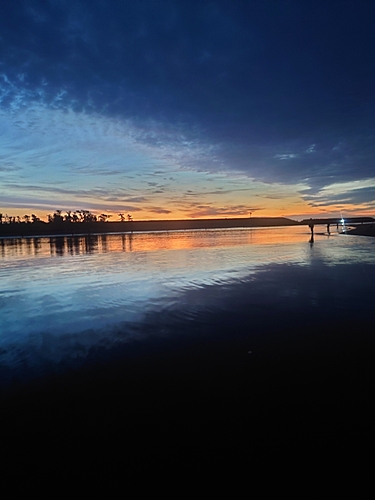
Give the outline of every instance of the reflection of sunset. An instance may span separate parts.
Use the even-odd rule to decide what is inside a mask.
[[[184,250],[197,248],[230,247],[244,245],[288,244],[305,240],[309,233],[306,227],[258,228],[179,231],[147,233],[134,233],[67,237],[35,238],[12,238],[0,240],[0,257],[5,258],[22,258],[28,256],[42,257],[75,255],[95,253],[103,254],[113,252],[146,252]]]
[[[335,300],[341,300],[341,291],[336,282],[327,279],[327,269],[345,265],[347,270],[334,272],[333,276],[345,276],[344,281],[350,289],[354,278],[366,284],[356,270],[348,282],[347,275],[351,264],[374,264],[373,240],[338,234],[333,227],[330,237],[317,229],[314,246],[310,244],[310,229],[305,226],[284,227],[115,234],[70,237],[0,239],[0,296],[1,300],[0,331],[8,334],[0,337],[0,342],[31,342],[29,352],[31,356],[43,346],[45,356],[47,342],[59,339],[57,352],[65,356],[59,348],[73,339],[72,349],[86,345],[88,349],[100,339],[106,344],[113,334],[112,342],[116,343],[125,323],[130,325],[145,320],[145,315],[171,311],[181,306],[182,319],[187,319],[186,311],[212,310],[217,306],[218,293],[223,298],[220,307],[228,306],[227,286],[247,282],[250,296],[238,295],[245,307],[258,307],[258,293],[254,293],[253,278],[258,275],[258,291],[264,294],[265,304],[284,303],[288,312],[291,298],[296,297],[301,289],[307,302],[319,300],[324,305],[326,287],[320,285],[320,278],[326,279]],[[281,275],[279,295],[274,294],[274,285]],[[288,284],[289,269],[298,282]],[[311,296],[310,284],[315,288]],[[173,333],[180,331],[177,326]]]

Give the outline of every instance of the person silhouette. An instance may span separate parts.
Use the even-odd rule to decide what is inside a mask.
[[[311,237],[313,240],[314,234],[314,225],[312,220],[310,217],[309,227],[311,231]]]

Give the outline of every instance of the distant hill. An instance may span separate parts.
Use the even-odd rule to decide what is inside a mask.
[[[316,225],[321,224],[341,224],[343,219],[342,218],[311,218],[309,219],[305,219],[300,222],[301,225],[307,225],[312,224]],[[344,219],[345,225],[352,224],[375,222],[375,219],[372,217],[350,217]]]
[[[263,227],[285,226],[298,225],[298,222],[284,217],[253,217],[249,218],[200,219],[162,220],[138,221],[114,222],[74,222],[46,223],[41,221],[34,223],[28,223],[0,224],[0,237],[23,236],[73,235],[78,234],[125,232],[154,231],[186,230],[203,229],[236,228]]]

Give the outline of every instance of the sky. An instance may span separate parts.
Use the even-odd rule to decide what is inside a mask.
[[[375,215],[375,2],[359,0],[210,0],[2,0],[0,20],[0,213],[12,215],[35,214],[44,219],[55,210],[89,210],[96,214],[110,214],[115,221],[120,213],[131,214],[134,220],[221,217],[284,216],[299,219],[309,216]]]

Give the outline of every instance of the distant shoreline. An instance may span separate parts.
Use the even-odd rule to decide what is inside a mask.
[[[250,218],[201,219],[161,220],[114,222],[77,222],[47,223],[43,222],[29,223],[4,224],[0,225],[0,237],[30,237],[65,236],[96,234],[140,232],[166,231],[179,230],[212,229],[248,228],[257,227],[267,227],[288,226],[301,225],[298,221],[282,217],[252,217]]]
[[[41,221],[0,224],[0,238],[17,237],[15,238],[29,237],[78,236],[96,234],[147,232],[186,230],[213,229],[249,228],[266,227],[284,227],[302,225],[335,225],[341,223],[341,219],[334,218],[318,219],[305,219],[301,221],[297,221],[284,217],[249,217],[245,218],[196,219],[162,220],[121,221],[115,222],[47,222]],[[356,227],[346,233],[368,236],[375,236],[375,219],[371,217],[354,217],[345,219],[345,223]]]

